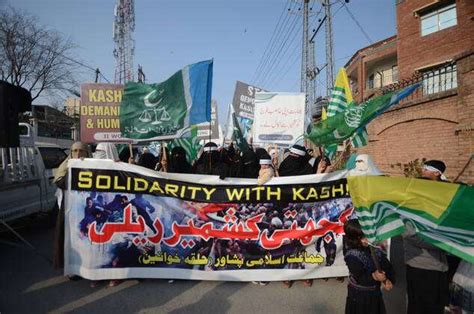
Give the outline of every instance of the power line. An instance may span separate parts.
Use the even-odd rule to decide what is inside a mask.
[[[371,45],[373,42],[367,33],[355,17],[351,12],[346,3],[342,0],[341,1],[347,12],[351,18],[356,24],[364,35]]]
[[[95,73],[97,68],[95,68],[84,63],[74,59],[60,52],[54,50],[48,46],[32,40],[32,38],[23,36],[21,34],[17,34],[14,36],[19,37],[23,40],[28,41],[33,44],[37,45],[44,49],[48,50],[48,51],[53,53],[59,55],[65,59],[77,64],[94,72]],[[111,82],[101,73],[100,72],[100,76],[104,78],[109,84]]]
[[[280,22],[286,11],[286,7],[287,7],[291,0],[287,0],[287,1],[283,9],[276,26],[275,27],[272,34],[270,39],[266,46],[266,47],[257,67],[253,76],[252,82],[255,80],[259,70],[260,70],[265,60],[265,56],[267,55],[268,50],[272,43],[273,38],[274,38],[278,28],[281,27]],[[286,14],[285,18],[285,20],[287,16]]]
[[[294,21],[293,25],[291,29],[286,35],[284,41],[281,46],[278,50],[277,54],[274,59],[274,60],[270,65],[267,71],[262,80],[262,84],[265,82],[267,82],[272,74],[272,70],[277,68],[283,58],[286,54],[288,50],[291,45],[286,45],[287,42],[294,30],[296,25],[297,25],[296,21],[298,18],[297,16]],[[284,52],[281,58],[279,58],[281,53],[284,49]],[[293,38],[297,38],[295,35]],[[299,30],[300,28],[301,30],[301,24],[300,26]]]
[[[275,59],[275,52],[277,55],[281,48],[279,47],[283,44],[285,44],[285,38],[289,30],[288,25],[291,25],[291,19],[289,14],[287,14],[283,22],[277,31],[279,37],[275,37],[275,40],[273,41],[267,56],[263,61],[262,67],[260,69],[257,74],[257,77],[255,78],[255,82],[262,81],[262,77],[263,73],[267,73],[268,72],[267,68],[272,64],[273,59]],[[293,8],[291,6],[287,9],[290,11],[296,8],[296,3]],[[282,41],[279,40],[282,39]],[[293,22],[294,24],[294,19]],[[278,45],[278,50],[277,48]]]

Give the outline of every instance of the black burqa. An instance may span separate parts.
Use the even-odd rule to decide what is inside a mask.
[[[220,161],[220,155],[217,149],[217,145],[212,142],[208,142],[204,147],[204,151],[200,157],[196,162],[195,167],[195,174],[212,175],[218,175],[222,179],[226,178],[229,173],[229,169],[228,165]]]
[[[193,173],[193,171],[192,167],[187,160],[185,148],[178,146],[174,147],[171,151],[171,156],[168,168],[168,172],[175,173]]]
[[[239,163],[239,177],[244,178],[258,178],[258,174],[260,169],[259,161],[256,154],[253,150],[247,150],[247,151],[243,153]]]
[[[154,170],[157,162],[157,159],[152,153],[148,152],[144,152],[140,157],[138,163],[138,165],[146,168]]]
[[[280,176],[289,176],[306,175],[314,173],[309,161],[308,155],[304,156],[300,156],[295,154],[290,154],[280,165],[278,172]]]

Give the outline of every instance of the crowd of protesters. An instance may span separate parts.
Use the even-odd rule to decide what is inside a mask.
[[[207,142],[195,161],[189,161],[185,150],[181,147],[175,147],[170,151],[163,147],[157,157],[145,148],[138,158],[125,154],[120,155],[113,144],[103,143],[96,146],[93,158],[130,162],[155,171],[188,174],[215,175],[221,179],[230,178],[248,178],[257,179],[257,185],[263,185],[276,176],[297,176],[332,172],[331,160],[323,155],[312,156],[311,151],[300,145],[294,145],[280,154],[277,149],[251,148],[243,152],[236,151],[232,144],[226,148],[220,147],[212,142]],[[458,268],[458,259],[427,243],[415,234],[413,226],[408,225],[404,237],[408,306],[408,313],[444,313],[448,304],[455,304],[451,309],[473,311],[474,270],[472,264],[462,261]],[[393,268],[383,252],[379,249],[373,249],[365,237],[357,220],[350,220],[345,224],[344,258],[349,270],[348,294],[346,301],[346,313],[385,313],[381,289],[390,290],[396,282]],[[255,256],[267,254],[256,244],[241,245],[236,241],[215,241],[211,239],[196,246],[201,254],[228,255],[240,255],[247,252]],[[269,230],[273,228],[288,228],[292,224],[272,208],[272,204],[258,204],[250,206],[236,206],[238,217],[243,218],[265,212],[264,222]],[[110,219],[114,211],[110,204],[102,204],[107,210],[98,208],[101,201],[92,195],[86,199],[85,216],[80,225],[80,232],[85,235],[90,221]],[[297,223],[303,225],[308,219],[327,214],[331,220],[331,203],[316,209],[295,204],[293,209],[298,210]],[[368,155],[357,155],[354,166],[347,175],[381,174]],[[425,162],[421,177],[430,180],[445,181],[444,173],[446,166],[442,161],[432,160]],[[64,228],[64,209],[58,216],[58,220],[55,245],[55,267],[62,267]],[[89,147],[81,143],[75,143],[71,148],[70,158],[86,158],[92,156]],[[153,227],[146,209],[152,210],[138,194],[133,203],[148,226]],[[333,234],[326,234],[334,239],[323,243],[326,253],[328,266],[334,262],[336,248]],[[58,188],[65,190],[67,159],[60,167],[54,180]],[[292,242],[283,247],[282,250],[295,250],[298,244]],[[200,215],[197,223],[205,223],[208,216]],[[304,280],[304,285],[311,286],[313,280]],[[288,288],[292,286],[292,281],[285,281],[284,285]],[[322,242],[320,238],[316,245],[319,253]],[[119,280],[112,280],[110,286],[120,284]],[[121,198],[116,201],[121,204],[129,201]],[[96,286],[98,282],[92,282],[91,286]]]

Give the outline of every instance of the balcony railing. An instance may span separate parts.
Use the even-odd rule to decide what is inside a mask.
[[[405,103],[413,101],[418,101],[430,97],[435,97],[440,94],[457,88],[457,70],[455,62],[438,66],[425,71],[418,71],[413,74],[413,76],[408,79],[400,80],[399,82],[386,86],[381,89],[381,93],[385,94],[389,92],[401,90],[406,87],[417,83],[421,83],[421,86],[413,93],[402,101],[401,103]]]

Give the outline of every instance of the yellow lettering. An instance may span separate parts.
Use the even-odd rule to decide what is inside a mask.
[[[96,178],[96,188],[101,189],[109,189],[111,185],[111,180],[110,176],[106,175],[98,175]],[[102,182],[100,181],[105,180],[105,184],[100,183]]]
[[[256,187],[251,189],[254,190],[256,193],[256,200],[259,201],[260,201],[261,197],[261,191],[262,191],[266,188],[264,187]]]
[[[88,93],[89,95],[89,102],[97,102],[96,98],[96,94],[97,90],[93,89],[90,89]]]
[[[119,182],[119,178],[118,176],[114,176],[114,189],[119,190],[126,190],[126,187],[124,186],[120,186],[118,180]]]
[[[114,98],[114,95],[113,90],[107,90],[105,91],[106,97],[106,101],[109,102],[113,102]]]
[[[120,128],[119,119],[110,119],[110,128],[118,128],[116,129]]]
[[[340,183],[339,188],[336,188],[336,186],[333,186],[332,189],[332,196],[335,197],[336,197],[337,192],[338,193],[340,193],[340,195],[344,195],[344,186],[345,185],[341,184]]]
[[[165,193],[162,189],[157,181],[154,181],[149,191],[151,193],[157,191],[158,191],[162,194],[166,194]]]
[[[327,187],[322,187],[321,190],[320,199],[329,198],[330,196],[330,188],[326,186]]]
[[[281,198],[281,189],[279,188],[277,188],[277,190],[273,192],[272,191],[271,187],[267,187],[267,198],[270,200],[273,195],[276,196],[276,200],[279,201]]]
[[[119,106],[110,106],[109,109],[110,115],[113,116],[119,116]]]
[[[206,200],[210,200],[211,196],[216,190],[216,188],[213,188],[209,190],[206,188],[204,187],[202,188],[204,192],[206,195]]]
[[[105,102],[105,99],[104,90],[98,90],[97,93],[98,93],[97,96],[97,102]]]
[[[309,190],[309,192],[306,198],[306,200],[308,200],[312,199],[317,200],[318,198],[318,194],[316,188],[312,187]]]
[[[134,191],[137,192],[142,191],[146,191],[148,187],[148,183],[145,179],[141,178],[135,178],[134,181]],[[144,185],[142,186],[139,185],[140,182]]]
[[[97,119],[96,123],[97,127],[98,128],[102,129],[105,128],[104,123],[104,119]]]
[[[87,112],[88,106],[82,105],[80,107],[81,115],[87,115]]]
[[[293,200],[295,201],[299,199],[300,200],[305,200],[305,199],[301,194],[304,189],[305,188],[298,188],[300,189],[293,188]]]
[[[78,187],[81,188],[92,188],[92,172],[88,171],[81,171],[79,174],[79,178]]]
[[[191,190],[191,194],[190,198],[193,199],[196,197],[196,192],[202,188],[189,186],[188,189],[189,190]]]
[[[229,189],[227,188],[226,190],[227,196],[230,201],[233,201],[234,199],[240,201],[242,197],[244,190],[242,189]]]
[[[114,94],[115,100],[116,103],[120,103],[122,99],[122,97],[123,91],[121,90],[116,90],[118,89],[114,90]]]
[[[165,186],[165,190],[166,194],[170,194],[174,196],[174,197],[178,197],[177,193],[175,193],[179,190],[179,186],[178,185],[170,184],[166,184]]]

